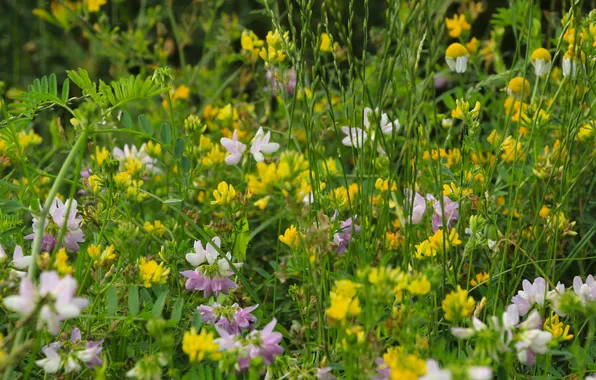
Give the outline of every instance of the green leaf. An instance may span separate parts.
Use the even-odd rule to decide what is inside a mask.
[[[172,131],[170,126],[168,123],[164,123],[161,125],[160,136],[162,141],[164,145],[168,145],[171,144],[172,140]]]
[[[191,162],[190,158],[186,156],[182,156],[180,161],[183,172],[187,173],[190,171],[191,167]]]
[[[153,316],[156,317],[160,317],[162,314],[165,304],[166,298],[169,292],[168,290],[164,290],[159,296],[153,307],[152,312]]]
[[[444,102],[446,106],[450,109],[454,109],[456,108],[456,104],[452,96],[447,94],[444,94],[443,97]]]
[[[180,321],[183,309],[184,304],[185,302],[183,298],[178,298],[175,304],[171,315],[170,320],[174,321],[177,323]]]
[[[63,83],[62,87],[61,98],[64,104],[65,103],[68,101],[69,94],[70,82],[68,78],[66,78]]]
[[[185,143],[183,139],[181,138],[177,138],[174,145],[174,153],[177,158],[179,158],[183,155],[185,147]]]
[[[244,217],[236,222],[234,227],[233,240],[234,244],[232,252],[234,258],[238,261],[244,262],[246,258],[246,252],[250,239],[249,224],[247,219],[245,215]]]
[[[199,331],[201,327],[203,322],[201,313],[198,311],[196,311],[193,317],[193,326]]]
[[[56,75],[53,73],[52,73],[49,78],[49,88],[48,92],[53,95],[57,96],[57,84]]]
[[[0,201],[1,208],[2,212],[6,213],[10,213],[25,209],[27,209],[21,203],[16,200],[8,200],[4,201]]]
[[[138,116],[138,121],[142,128],[144,132],[148,134],[153,135],[154,129],[151,123],[145,114],[142,114]]]
[[[125,128],[130,129],[134,128],[134,124],[132,119],[130,115],[127,111],[123,110],[121,116],[120,120],[122,124]]]
[[[108,291],[107,300],[107,314],[110,315],[115,315],[117,311],[118,307],[118,301],[117,288],[115,287],[111,287]]]
[[[132,285],[128,287],[128,305],[129,315],[134,316],[136,316],[139,312],[139,304],[140,306],[139,300],[138,289],[136,286]]]
[[[143,299],[144,304],[148,306],[149,308],[153,307],[153,302],[152,298],[150,294],[147,290],[146,288],[142,288],[140,292]]]

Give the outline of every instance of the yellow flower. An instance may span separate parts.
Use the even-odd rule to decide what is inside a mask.
[[[543,325],[544,330],[550,332],[552,335],[553,339],[560,342],[561,341],[571,340],[574,336],[573,334],[569,334],[570,329],[570,325],[565,325],[564,323],[559,321],[559,316],[553,312],[550,317],[546,319]]]
[[[163,236],[165,232],[165,228],[161,222],[162,221],[156,220],[153,224],[147,220],[144,224],[144,229],[147,233],[152,234],[159,237],[163,237]]]
[[[468,31],[471,29],[471,25],[467,22],[465,14],[455,15],[452,19],[446,18],[445,20],[446,26],[449,32],[449,35],[453,38],[458,38],[462,33],[462,31]]]
[[[448,235],[444,237],[444,233],[443,229],[439,229],[428,239],[430,244],[433,251],[443,252],[443,248],[447,250],[452,247],[458,246],[462,243],[456,230],[452,228]]]
[[[171,91],[173,101],[174,100],[182,99],[184,100],[189,98],[190,96],[190,88],[185,85],[181,85]]]
[[[261,40],[250,30],[243,30],[241,38],[241,46],[242,50],[246,52],[250,61],[253,63],[256,62],[259,56],[259,52],[265,42]]]
[[[214,342],[214,333],[208,332],[203,328],[199,334],[197,334],[197,330],[193,327],[191,330],[184,333],[182,344],[182,351],[187,354],[191,362],[200,362],[206,359],[214,360],[215,361],[221,359],[221,354],[219,351],[219,345]]]
[[[89,246],[87,248],[87,253],[91,259],[96,260],[100,257],[101,251],[101,245],[89,244]]]
[[[395,181],[396,180],[391,180],[391,187],[389,184],[389,179],[386,179],[378,178],[375,183],[375,188],[383,193],[384,193],[390,190],[393,192],[397,191],[397,185]]]
[[[87,180],[90,186],[93,193],[98,193],[101,189],[101,180],[99,176],[95,174],[94,174],[90,176],[89,177]]]
[[[540,208],[539,215],[542,218],[546,218],[549,214],[551,210],[548,206],[544,205]]]
[[[594,129],[592,125],[588,124],[584,124],[579,130],[577,135],[577,139],[582,142],[584,142],[590,139],[590,137],[594,135]]]
[[[337,294],[342,295],[346,297],[351,298],[355,297],[357,289],[361,288],[362,285],[349,280],[339,280],[335,282],[335,291]]]
[[[99,258],[99,260],[95,261],[94,265],[103,265],[108,264],[116,258],[115,250],[114,246],[110,245],[109,244],[102,252]]]
[[[476,286],[486,281],[490,278],[490,276],[488,272],[483,272],[476,274],[476,275],[470,282],[470,283],[472,286]],[[486,286],[488,286],[488,283],[485,283]]]
[[[223,206],[230,205],[234,200],[236,196],[236,192],[233,186],[228,184],[224,181],[219,183],[217,190],[214,190],[213,193],[215,200],[210,202],[213,205],[218,204]]]
[[[521,77],[515,77],[510,80],[507,86],[507,92],[510,97],[521,98],[523,91],[523,95],[526,96],[530,93],[531,88],[530,84],[528,80]]]
[[[337,321],[342,322],[349,316],[356,316],[360,314],[361,310],[359,303],[359,299],[345,296],[345,295],[334,292],[330,292],[330,306],[326,310],[327,316],[331,319]]]
[[[425,257],[431,257],[436,255],[436,250],[433,250],[433,249],[429,240],[424,240],[424,241],[420,243],[421,244],[415,246],[416,248],[416,255],[415,253],[416,258],[421,259]]]
[[[501,158],[508,162],[508,163],[520,160],[524,160],[525,156],[523,152],[523,148],[520,142],[515,139],[511,136],[508,136],[501,145]]]
[[[267,206],[270,200],[270,196],[266,196],[254,202],[254,205],[258,207],[258,208],[262,210],[266,209]]]
[[[139,262],[139,269],[141,277],[144,283],[144,286],[148,288],[152,286],[152,284],[163,284],[165,283],[170,272],[170,268],[164,268],[164,263],[157,264],[155,260],[146,261],[146,258],[141,258]]]
[[[101,6],[105,5],[107,2],[107,0],[86,0],[87,7],[89,12],[97,12],[99,11]]]
[[[390,370],[390,380],[416,380],[420,377],[426,374],[426,362],[422,359],[412,354],[406,354],[403,349],[403,347],[390,347],[383,356],[383,360],[385,364]]]
[[[473,54],[474,53],[476,52],[478,48],[479,42],[474,36],[467,44],[466,42],[466,47],[469,52]]]
[[[294,249],[298,248],[300,244],[300,233],[299,233],[294,225],[291,225],[290,227],[286,229],[284,235],[279,235],[279,240],[283,243]]]
[[[124,165],[124,169],[132,175],[130,176],[134,176],[137,174],[141,172],[144,166],[143,162],[138,158],[133,157],[129,157],[125,160]]]
[[[468,296],[468,292],[458,285],[456,290],[448,294],[442,302],[442,308],[445,314],[444,316],[447,321],[457,321],[470,315],[475,305],[474,299],[470,296]]]
[[[283,38],[282,37],[277,30],[273,34],[270,30],[266,38],[267,42],[267,48],[263,47],[258,55],[268,64],[275,63],[280,63],[284,61],[286,57],[286,55],[283,50],[285,48],[283,41],[287,41],[289,38],[289,33],[285,31]]]
[[[322,33],[321,36],[320,51],[323,52],[327,53],[332,52],[332,47],[331,40],[328,34],[326,33]]]
[[[431,285],[426,276],[425,276],[420,279],[416,279],[414,280],[408,285],[407,290],[411,293],[415,295],[424,295],[428,293],[430,291]]]
[[[57,253],[55,259],[54,266],[60,275],[65,275],[73,273],[73,269],[72,266],[68,265],[68,256],[65,249],[61,248]]]
[[[23,131],[18,133],[18,140],[19,146],[23,149],[24,149],[30,146],[37,145],[41,144],[42,140],[42,138],[32,130],[28,132]]]
[[[146,145],[146,150],[149,155],[153,157],[157,157],[161,155],[162,153],[162,146],[158,143],[154,144],[153,141],[149,141]]]
[[[129,172],[123,171],[125,172],[120,172],[115,175],[114,178],[115,183],[117,187],[121,189],[125,189],[129,187],[131,183],[132,176]]]
[[[95,154],[91,154],[91,159],[95,161],[100,167],[109,155],[109,151],[104,147],[95,146]]]
[[[202,163],[207,169],[217,164],[225,162],[226,152],[221,150],[220,145],[213,145],[210,150],[202,159]]]

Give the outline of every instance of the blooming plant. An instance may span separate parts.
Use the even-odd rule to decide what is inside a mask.
[[[0,378],[197,379],[465,379],[596,378],[596,217],[596,12],[588,1],[467,0],[307,1],[183,1],[49,0],[31,11],[18,1],[9,1],[0,15],[0,75]]]

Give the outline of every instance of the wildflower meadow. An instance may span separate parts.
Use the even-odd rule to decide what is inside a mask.
[[[0,16],[0,378],[5,379],[393,379],[397,380],[596,379],[596,1],[582,0],[2,0]]]

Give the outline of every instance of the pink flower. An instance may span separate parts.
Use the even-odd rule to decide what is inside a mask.
[[[278,332],[272,332],[276,324],[276,320],[274,317],[271,322],[264,327],[261,331],[256,330],[251,332],[247,337],[248,343],[249,341],[248,350],[250,359],[254,358],[259,356],[263,358],[264,364],[267,365],[274,361],[276,356],[282,354],[284,350],[279,344],[282,339],[282,334]]]
[[[512,303],[517,305],[519,313],[522,316],[526,314],[534,304],[538,304],[542,308],[544,305],[547,294],[547,284],[543,277],[537,277],[532,284],[527,280],[523,280],[522,284],[523,290],[518,291],[518,294],[512,298]]]
[[[24,316],[30,315],[35,309],[39,301],[43,301],[43,305],[40,310],[38,322],[38,327],[40,328],[47,325],[49,331],[55,335],[59,333],[62,321],[68,319],[75,318],[79,316],[82,309],[88,305],[88,299],[75,296],[77,287],[76,280],[69,275],[61,279],[55,271],[50,272],[43,272],[40,276],[40,282],[39,289],[36,289],[33,283],[27,278],[21,279],[19,290],[19,295],[6,297],[4,303],[7,308],[16,312]]]
[[[197,309],[201,314],[204,323],[217,326],[220,329],[224,330],[230,334],[240,335],[243,329],[252,330],[258,319],[250,313],[258,307],[258,305],[245,308],[240,308],[236,302],[231,306],[223,306],[216,302],[212,306],[204,305],[199,306]]]
[[[64,204],[57,196],[53,201],[49,211],[50,218],[46,219],[44,229],[44,234],[42,238],[42,245],[41,249],[44,251],[52,251],[56,243],[56,237],[51,232],[47,232],[49,225],[51,231],[61,231],[64,225],[66,225],[66,230],[62,244],[71,252],[75,252],[80,250],[78,243],[85,242],[85,236],[81,228],[82,222],[82,218],[77,216],[77,201],[73,199],[69,199]],[[38,228],[38,218],[33,218],[33,233],[24,237],[29,240],[34,239]],[[70,203],[71,206],[67,216],[66,214]]]
[[[263,153],[267,154],[271,154],[276,152],[281,146],[277,143],[270,143],[271,132],[269,131],[265,134],[261,126],[255,136],[251,145],[250,152],[258,163],[264,161],[264,157]]]
[[[32,256],[24,256],[23,251],[21,246],[16,246],[14,251],[12,265],[16,268],[22,270],[24,270],[28,268],[31,264],[32,260]]]
[[[220,139],[220,142],[228,152],[230,154],[225,158],[225,162],[229,165],[235,165],[239,163],[246,149],[246,145],[238,141],[237,132],[238,131],[234,130],[233,137],[232,139],[226,138],[225,137]]]
[[[411,224],[419,224],[424,216],[426,209],[426,200],[417,192],[414,193],[414,199],[412,199],[412,193],[410,189],[404,189],[404,193],[405,197],[404,202],[404,209],[406,213],[407,217],[407,222],[409,222],[411,217]]]

